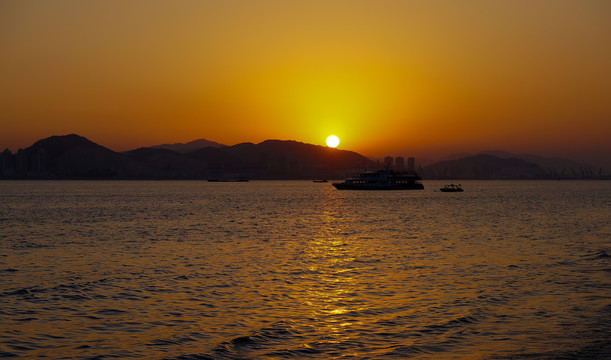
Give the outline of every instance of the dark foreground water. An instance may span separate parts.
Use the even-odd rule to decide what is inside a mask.
[[[325,183],[297,182],[210,183],[198,181],[86,181],[2,181],[0,185],[0,357],[46,358],[256,359],[611,359],[611,181],[463,182],[465,193],[443,193],[436,191],[443,183],[425,181],[426,190],[389,192],[342,192]]]

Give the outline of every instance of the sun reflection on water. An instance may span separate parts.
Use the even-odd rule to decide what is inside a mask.
[[[311,281],[307,282],[303,301],[310,309],[310,315],[316,329],[324,343],[331,344],[338,344],[348,341],[351,337],[349,328],[360,325],[360,321],[354,321],[352,313],[365,310],[366,306],[360,295],[361,286],[357,277],[359,267],[355,265],[355,260],[359,255],[358,242],[346,235],[342,230],[342,215],[336,208],[324,211],[320,217],[321,224],[318,232],[313,238],[309,240],[304,260],[308,264],[307,267],[314,275]]]

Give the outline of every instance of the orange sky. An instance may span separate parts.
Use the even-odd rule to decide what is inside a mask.
[[[611,2],[562,0],[512,1],[396,1],[318,0],[120,1],[116,0],[62,1],[0,1],[0,147],[15,150],[47,136],[76,133],[114,150],[204,138],[230,145],[241,142],[258,142],[268,139],[288,139],[323,145],[328,134],[340,136],[340,147],[371,156],[395,155],[433,157],[452,153],[499,149],[571,157],[599,163],[611,155]]]

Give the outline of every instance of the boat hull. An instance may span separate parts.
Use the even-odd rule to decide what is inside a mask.
[[[424,185],[420,183],[406,184],[404,183],[400,184],[356,184],[336,183],[331,184],[338,190],[420,190],[424,189]]]
[[[349,178],[340,183],[333,183],[332,185],[339,190],[420,190],[424,189],[424,185],[420,182],[420,178],[414,170],[402,171],[394,171],[388,168],[385,170],[380,170],[373,172],[363,172],[357,177]]]
[[[438,190],[440,190],[442,192],[463,192],[463,190],[459,183],[459,185],[449,184],[451,185],[446,185]]]

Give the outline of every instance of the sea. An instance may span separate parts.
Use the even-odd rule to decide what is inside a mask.
[[[424,181],[425,190],[401,191],[338,191],[329,183],[306,181],[255,181],[235,183],[196,181],[0,181],[0,357],[32,359],[492,359],[611,359],[611,181],[462,181],[463,193],[440,193],[439,188],[448,182]]]

